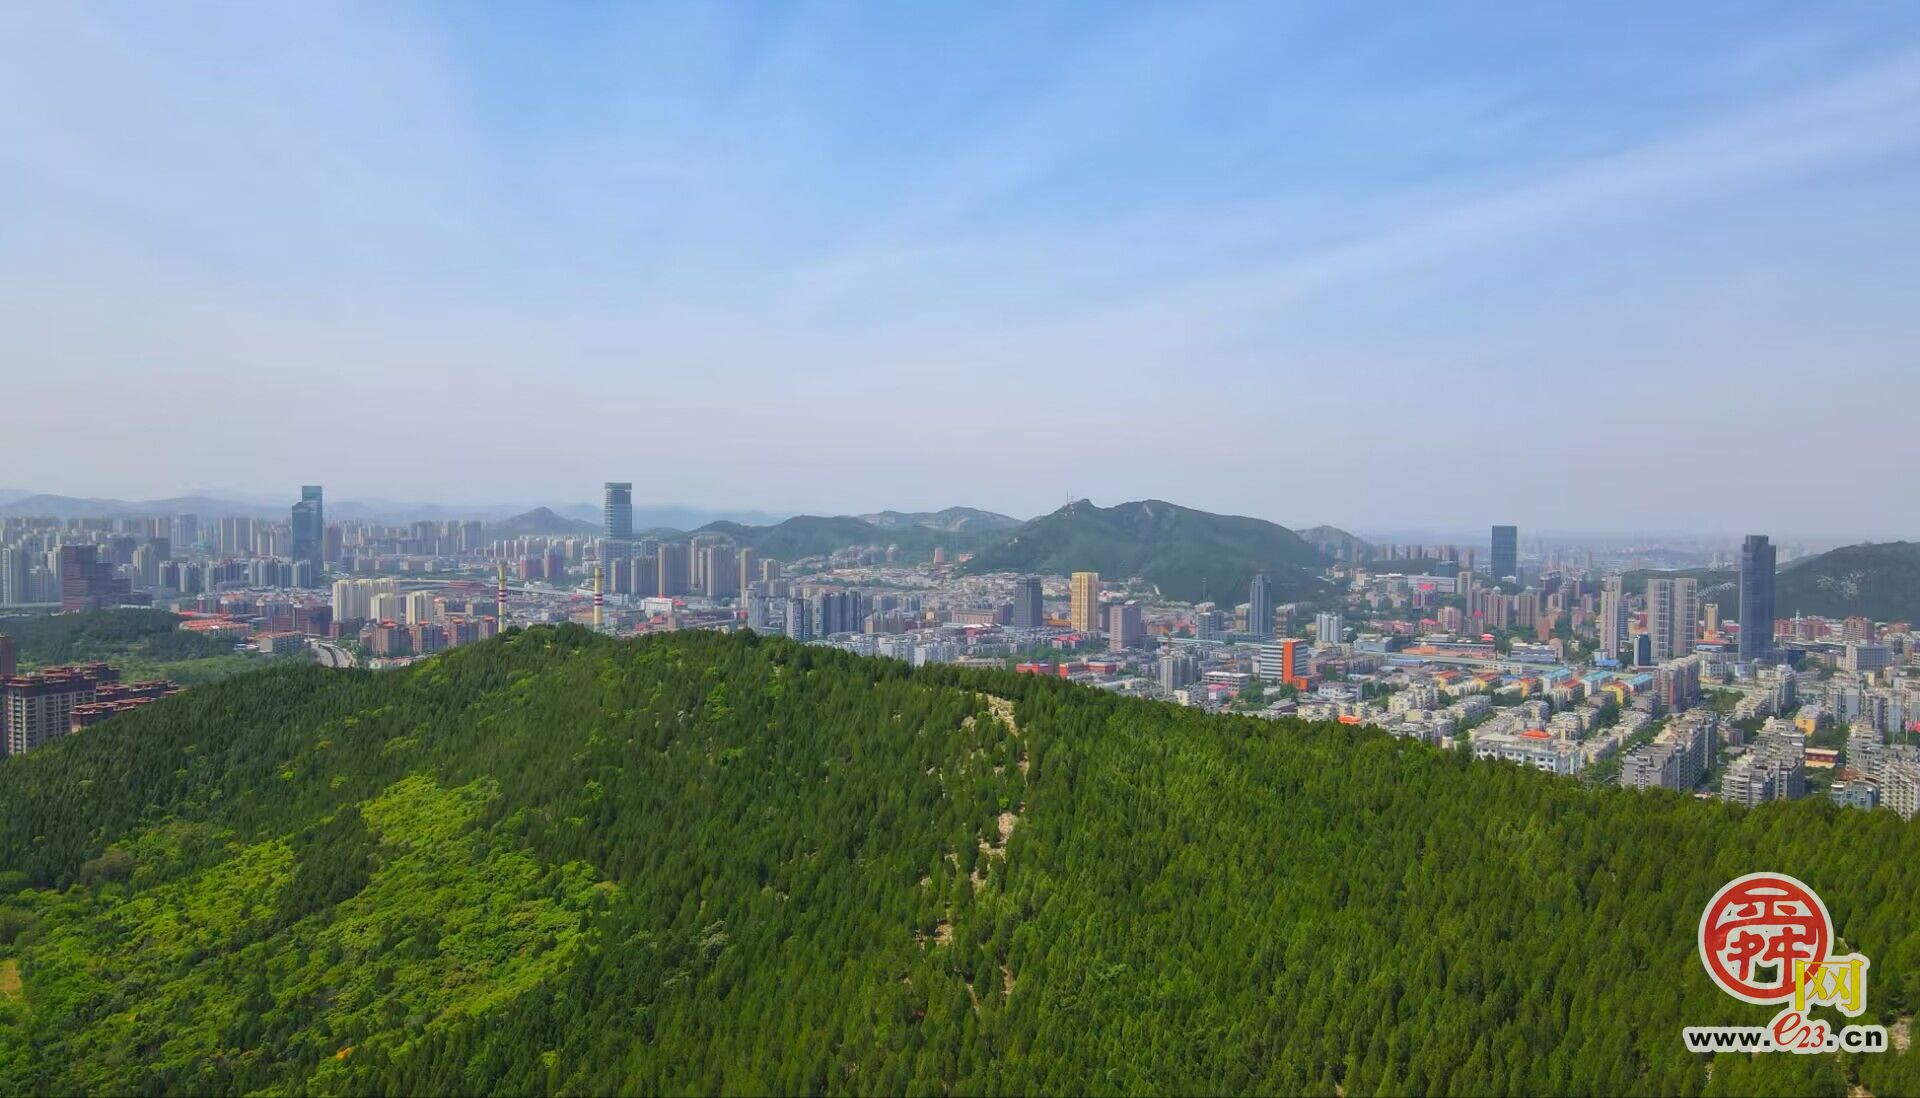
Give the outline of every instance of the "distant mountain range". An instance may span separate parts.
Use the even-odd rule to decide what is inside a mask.
[[[293,500],[283,507],[269,508],[259,504],[200,496],[185,496],[143,501],[128,501],[100,498],[85,498],[35,493],[20,496],[0,504],[0,517],[48,518],[118,518],[191,514],[209,517],[287,518]]]
[[[958,506],[930,512],[879,511],[860,515],[782,517],[754,511],[732,512],[672,505],[634,509],[636,535],[723,534],[767,557],[792,561],[858,546],[897,546],[906,561],[925,561],[939,548],[955,558],[972,553],[966,572],[1015,571],[1059,574],[1089,569],[1115,580],[1139,578],[1169,597],[1195,601],[1208,598],[1230,605],[1244,600],[1253,574],[1264,570],[1273,578],[1280,601],[1308,598],[1324,591],[1317,572],[1330,558],[1366,556],[1369,544],[1339,528],[1318,525],[1301,534],[1266,520],[1208,513],[1153,499],[1101,508],[1084,499],[1028,522],[982,509]],[[488,521],[487,537],[593,537],[601,531],[601,509],[587,504],[502,508],[348,500],[327,502],[328,517],[365,521],[476,519]],[[284,519],[288,509],[252,498],[235,499],[198,495],[135,502],[28,494],[0,503],[0,516],[103,517],[186,514]]]
[[[1166,597],[1191,601],[1210,599],[1230,606],[1246,599],[1253,575],[1264,570],[1274,581],[1277,601],[1308,599],[1325,591],[1318,574],[1326,555],[1290,529],[1265,520],[1200,511],[1157,500],[1130,502],[1103,509],[1083,499],[1018,527],[1000,542],[981,549],[962,568],[969,573],[1007,571],[1057,574],[1083,570],[1096,571],[1108,579],[1138,578],[1156,586]]]
[[[49,518],[117,518],[190,514],[206,517],[239,517],[286,521],[296,494],[290,493],[282,503],[257,494],[203,491],[177,497],[134,501],[105,498],[84,498],[34,492],[22,489],[0,489],[0,517]],[[377,499],[327,499],[326,512],[328,519],[390,523],[475,520],[505,524],[537,510],[546,510],[554,516],[599,527],[603,515],[600,506],[584,503],[545,505],[531,503],[455,504]],[[634,508],[636,529],[663,528],[681,530],[720,520],[767,524],[780,521],[786,514],[747,509],[722,509],[668,504]]]

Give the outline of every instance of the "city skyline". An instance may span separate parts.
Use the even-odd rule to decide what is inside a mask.
[[[187,483],[266,491],[316,478],[303,434],[258,409],[359,393],[353,414],[329,419],[329,487],[337,499],[389,492],[394,446],[423,410],[456,428],[407,462],[418,495],[443,498],[590,498],[591,471],[634,478],[640,497],[828,514],[963,503],[1028,517],[1068,497],[1172,500],[1213,511],[1369,530],[1455,526],[1484,514],[1543,531],[1594,528],[1586,485],[1669,483],[1676,438],[1702,460],[1745,452],[1757,423],[1783,438],[1847,438],[1854,459],[1900,468],[1920,456],[1903,416],[1920,392],[1909,358],[1920,226],[1907,199],[1920,179],[1920,10],[1741,4],[1697,7],[1683,20],[1636,8],[1596,20],[1573,10],[1371,12],[1236,5],[869,12],[581,6],[544,16],[469,7],[151,10],[44,4],[0,12],[0,200],[19,213],[0,264],[10,397],[24,407],[89,408],[84,447],[66,416],[23,416],[0,442],[0,482],[48,492],[157,498]],[[1694,492],[1639,491],[1629,514],[1645,529],[1896,537],[1920,529],[1920,501],[1812,459]],[[1059,405],[1122,421],[1169,445],[1081,457],[1056,419],[1007,411]],[[1214,438],[1234,438],[1237,467],[1280,470],[1300,451],[1339,455],[1311,478],[1220,476]],[[796,452],[790,424],[839,421],[852,409],[883,433],[818,431]],[[1405,492],[1409,470],[1458,469],[1444,493]],[[938,440],[984,432],[999,444],[958,453]],[[212,439],[161,406],[221,424]],[[645,470],[672,470],[671,491],[649,492]]]
[[[440,521],[474,519],[493,522],[543,507],[604,532],[606,510],[604,491],[612,482],[583,482],[573,499],[558,493],[545,499],[504,502],[466,499],[457,501],[399,500],[377,496],[333,498],[329,506],[353,508],[352,521]],[[117,507],[112,511],[69,507],[64,513],[77,517],[109,517],[120,514],[274,517],[287,510],[288,492],[200,488],[147,500],[0,488],[0,511],[18,517],[44,517],[21,509],[23,501],[37,495],[56,495],[76,503],[108,503]],[[722,520],[751,525],[774,525],[794,517],[858,517],[889,511],[900,513],[933,513],[953,507],[976,509],[1022,522],[1037,519],[1076,501],[1108,506],[1147,499],[1143,497],[1063,500],[1040,512],[1022,513],[962,502],[892,505],[869,509],[768,509],[643,499],[629,486],[627,507],[633,512],[686,512],[694,521],[668,527],[684,530]],[[1682,528],[1624,524],[1616,526],[1521,527],[1516,534],[1520,545],[1538,547],[1602,542],[1658,544],[1664,539],[1737,545],[1750,527]],[[1489,528],[1463,513],[1454,523],[1417,526],[1390,523],[1378,528],[1356,524],[1348,526],[1317,517],[1231,512],[1301,531],[1325,524],[1380,545],[1419,544],[1490,545]],[[1847,526],[1799,529],[1789,520],[1759,519],[1753,524],[1772,528],[1773,536],[1804,547],[1826,548],[1847,544],[1916,539],[1906,535],[1876,536]],[[232,504],[231,512],[173,505],[181,500]],[[1186,506],[1182,498],[1161,501]]]

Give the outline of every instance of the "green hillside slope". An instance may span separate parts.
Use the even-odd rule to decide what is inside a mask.
[[[1920,621],[1920,543],[1905,541],[1848,546],[1792,563],[1778,574],[1776,595],[1777,611],[1782,617],[1803,614],[1841,617],[1861,615],[1881,621]]]
[[[1798,874],[1823,894],[1848,944],[1873,958],[1872,1010],[1901,1015],[1920,999],[1920,825],[1806,801],[1746,812],[1672,796],[1601,790],[1344,728],[1206,715],[1031,676],[906,666],[752,637],[687,632],[627,644],[571,627],[514,632],[395,673],[286,667],[190,691],[0,766],[0,1092],[653,1093],[1842,1093],[1855,1081],[1881,1096],[1920,1089],[1915,1057],[1722,1056],[1710,1063],[1681,1050],[1680,1025],[1765,1021],[1708,984],[1692,938],[1703,903],[1728,878],[1761,867]]]
[[[1206,597],[1230,606],[1245,599],[1254,573],[1265,570],[1272,576],[1280,601],[1310,598],[1323,591],[1315,576],[1323,560],[1318,551],[1289,529],[1260,519],[1212,514],[1153,499],[1101,508],[1082,500],[1024,525],[1005,540],[981,550],[963,567],[970,572],[1014,571],[1059,574],[1085,570],[1113,579],[1139,577],[1158,586],[1167,597],[1196,601]]]

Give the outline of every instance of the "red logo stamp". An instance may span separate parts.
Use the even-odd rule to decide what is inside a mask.
[[[1703,963],[1714,982],[1729,995],[1752,1004],[1776,1004],[1793,1000],[1802,972],[1810,979],[1828,956],[1834,937],[1831,919],[1819,896],[1803,882],[1782,873],[1755,873],[1736,878],[1719,890],[1703,911],[1698,936]]]

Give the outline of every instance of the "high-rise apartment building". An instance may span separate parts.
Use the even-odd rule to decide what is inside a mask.
[[[1650,647],[1650,659],[1656,664],[1688,656],[1694,651],[1698,638],[1698,605],[1695,579],[1687,578],[1655,579],[1647,581],[1647,631]]]
[[[1776,611],[1775,598],[1776,550],[1766,535],[1748,535],[1744,540],[1740,556],[1739,605],[1740,631],[1738,649],[1739,659],[1749,661],[1762,657],[1771,649]]]
[[[17,657],[14,643],[11,637],[0,633],[0,679],[12,678],[17,672]]]
[[[19,605],[35,601],[29,598],[31,568],[28,550],[18,547],[0,546],[0,606]]]
[[[814,595],[809,606],[812,622],[812,635],[820,638],[861,631],[868,611],[866,597],[857,590],[836,593],[819,592]]]
[[[703,581],[702,593],[709,598],[723,598],[731,596],[738,592],[739,567],[736,560],[734,547],[726,544],[706,545],[702,550],[702,565],[700,571]]]
[[[378,593],[370,596],[368,618],[375,622],[388,622],[399,624],[404,622],[406,605],[403,596],[396,593]]]
[[[785,600],[784,630],[787,637],[795,641],[806,642],[813,638],[813,618],[812,607],[808,599],[800,597],[792,597]]]
[[[1118,651],[1138,646],[1143,636],[1141,608],[1137,602],[1130,601],[1108,607],[1108,638],[1110,650]]]
[[[71,726],[71,716],[74,706],[93,702],[100,684],[118,682],[118,672],[104,664],[88,664],[71,667],[52,668],[40,674],[12,677],[0,682],[0,726],[5,728],[5,741],[0,743],[0,754],[13,755],[23,754],[67,733]]]
[[[1168,651],[1160,656],[1157,669],[1160,686],[1163,692],[1170,694],[1196,681],[1199,673],[1199,661],[1192,654],[1174,651]]]
[[[736,593],[747,591],[758,579],[758,565],[756,551],[748,547],[741,547],[736,550],[737,558],[736,578],[734,588]]]
[[[603,558],[628,557],[633,536],[631,494],[632,486],[631,482],[605,482],[603,488]]]
[[[1263,638],[1272,636],[1274,619],[1274,600],[1272,579],[1264,572],[1255,573],[1250,585],[1247,618],[1248,632],[1254,636]]]
[[[410,624],[426,624],[434,622],[438,617],[434,603],[434,597],[430,591],[412,591],[405,596],[404,607],[406,621]]]
[[[688,594],[689,572],[689,547],[679,543],[662,543],[657,554],[657,594],[661,597],[670,597]]]
[[[1015,582],[1011,625],[1018,628],[1037,628],[1044,625],[1043,591],[1040,576],[1023,576]]]
[[[1687,710],[1697,703],[1700,695],[1700,665],[1697,657],[1671,660],[1656,667],[1654,693],[1664,710],[1671,713]]]
[[[1100,577],[1097,572],[1083,571],[1071,575],[1069,620],[1072,628],[1083,633],[1099,632],[1103,623],[1100,617]]]
[[[1339,613],[1322,612],[1316,615],[1315,624],[1315,644],[1323,647],[1340,644],[1343,640],[1344,628],[1344,619]]]
[[[131,586],[128,580],[117,578],[114,566],[110,562],[98,560],[98,547],[90,544],[67,544],[59,547],[58,556],[61,611],[65,613],[97,610],[130,601]]]
[[[1607,659],[1621,660],[1627,649],[1628,635],[1628,611],[1622,576],[1608,576],[1603,582],[1598,624],[1600,654]]]
[[[1495,582],[1511,577],[1518,577],[1517,557],[1517,527],[1512,525],[1496,525],[1491,527],[1491,577]]]
[[[325,529],[322,486],[308,485],[301,488],[301,500],[293,506],[291,512],[291,558],[296,561],[309,561],[316,577],[324,568],[324,543]]]

